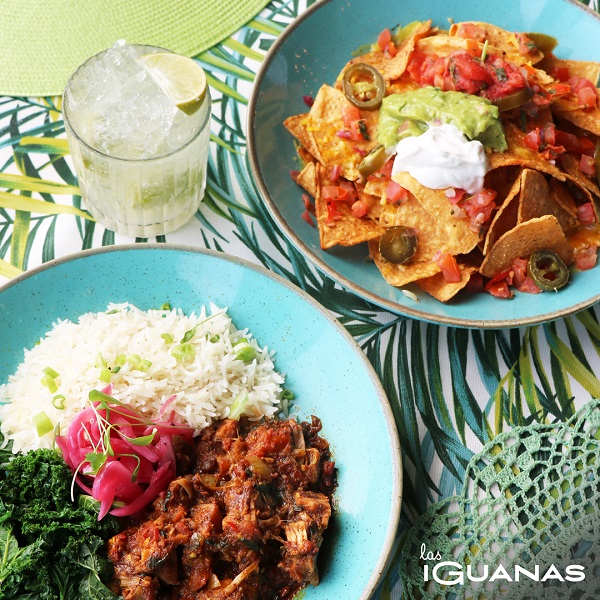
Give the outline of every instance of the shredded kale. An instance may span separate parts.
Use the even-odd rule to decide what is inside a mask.
[[[72,503],[71,498],[72,473],[57,451],[43,449],[17,455],[9,461],[0,461],[0,599],[69,600],[80,598],[95,600],[112,600],[118,598],[102,583],[110,577],[110,565],[106,557],[104,548],[107,539],[119,530],[116,520],[108,517],[99,522],[97,510],[88,503]]]

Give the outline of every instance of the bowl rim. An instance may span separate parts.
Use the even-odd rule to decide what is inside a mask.
[[[309,262],[344,288],[379,307],[398,315],[409,317],[434,324],[477,329],[507,329],[545,323],[569,316],[592,306],[600,301],[600,293],[566,307],[541,314],[519,318],[506,318],[494,320],[456,317],[432,313],[414,308],[408,304],[404,305],[376,294],[341,273],[317,256],[286,221],[270,194],[259,163],[255,134],[257,108],[262,91],[262,84],[266,77],[267,72],[279,50],[300,25],[325,5],[330,4],[334,0],[319,0],[290,23],[277,38],[266,54],[257,72],[249,99],[247,115],[247,157],[253,179],[263,201],[272,217],[283,234]],[[594,19],[600,24],[600,15],[577,0],[553,0],[573,6]]]
[[[337,319],[323,306],[306,292],[285,278],[261,266],[242,258],[217,251],[184,244],[158,243],[151,242],[142,244],[134,243],[107,246],[82,250],[52,260],[27,270],[0,286],[0,302],[3,293],[17,285],[55,267],[87,258],[92,256],[116,252],[123,253],[134,251],[171,251],[206,256],[227,262],[252,271],[297,295],[332,326],[346,341],[351,351],[355,353],[363,363],[381,408],[390,441],[390,450],[393,482],[390,512],[383,545],[371,575],[357,600],[368,600],[377,586],[386,569],[391,556],[399,526],[402,503],[403,483],[403,462],[398,430],[391,405],[382,383],[374,368],[356,341]]]

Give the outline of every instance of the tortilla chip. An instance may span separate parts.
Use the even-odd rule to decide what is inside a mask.
[[[531,150],[525,146],[524,138],[525,134],[513,123],[509,121],[503,121],[504,131],[507,144],[507,149],[504,153],[495,152],[488,155],[491,170],[504,166],[519,165],[547,173],[562,181],[566,179],[565,173],[545,159],[538,153]]]
[[[532,252],[542,249],[547,249],[555,251],[568,266],[574,262],[574,253],[557,219],[552,215],[546,215],[541,217],[532,219],[519,224],[501,236],[488,253],[481,264],[480,273],[487,277],[492,277],[509,269],[516,258],[524,258],[530,256]]]
[[[377,68],[386,81],[397,80],[404,74],[412,53],[418,40],[429,33],[431,29],[431,20],[422,22],[418,25],[413,33],[397,47],[397,53],[392,58],[380,50],[370,52],[349,61],[339,77],[343,77],[343,72],[351,65],[357,63],[365,63]]]
[[[597,104],[592,108],[577,108],[573,110],[568,110],[568,105],[565,107],[565,100],[561,99],[554,103],[557,115],[567,120],[581,128],[596,135],[600,136],[600,109]]]
[[[473,46],[473,42],[463,38],[452,37],[445,34],[441,34],[428,37],[422,39],[417,42],[416,47],[419,51],[428,54],[434,54],[440,57],[447,56],[453,52],[461,50],[466,51],[470,50]],[[483,43],[479,43],[480,48],[483,52]]]
[[[490,188],[496,191],[497,195],[495,200],[498,205],[502,205],[511,191],[516,181],[520,179],[522,168],[520,165],[508,165],[510,166],[496,168],[491,170],[485,175],[484,184],[484,188]]]
[[[459,264],[459,268],[461,273],[461,280],[455,283],[446,281],[441,272],[429,277],[420,279],[415,282],[418,287],[438,300],[442,302],[447,302],[450,300],[468,284],[473,274],[477,272],[477,268],[471,265],[465,265]]]
[[[479,240],[479,233],[470,229],[470,220],[466,218],[458,218],[454,216],[455,207],[444,194],[444,190],[432,190],[424,186],[406,172],[400,172],[393,175],[393,180],[412,193],[425,210],[433,217],[444,234],[442,238],[450,249],[450,254],[467,254],[476,246]]]
[[[437,251],[455,253],[455,249],[447,244],[447,240],[444,230],[440,228],[434,217],[427,212],[414,196],[409,195],[409,199],[401,204],[387,204],[382,207],[380,218],[380,224],[386,228],[397,226],[406,226],[415,230],[417,237],[417,246],[414,256],[410,259],[410,263],[423,262],[430,262]]]
[[[569,179],[579,187],[584,189],[594,196],[600,197],[600,188],[597,182],[582,172],[579,166],[580,160],[578,157],[570,153],[567,153],[560,156],[559,163],[561,167],[567,174]]]
[[[555,196],[551,193],[549,184],[543,174],[537,171],[528,169],[524,169],[521,180],[521,189],[517,223],[521,223],[531,219],[547,215],[551,215],[555,216],[565,234],[578,225],[578,221],[573,222],[573,214],[569,213],[559,204],[555,200]]]
[[[580,225],[580,221],[578,217],[576,204],[572,195],[563,183],[552,178],[549,183],[551,200],[560,208],[564,220],[559,219],[564,232],[568,235],[576,230]]]
[[[517,225],[519,202],[519,195],[521,187],[521,178],[517,177],[502,204],[494,216],[491,222],[486,235],[482,254],[486,255],[496,242],[503,234],[512,229]]]
[[[575,76],[585,78],[596,84],[600,77],[600,63],[592,61],[575,60],[569,59],[567,60],[558,58],[552,54],[548,54],[537,66],[550,73],[553,69],[560,68],[568,68],[570,76]]]
[[[371,240],[368,245],[370,254],[382,275],[387,282],[396,287],[405,285],[423,278],[432,276],[441,270],[435,262],[416,262],[410,261],[404,264],[396,264],[386,261],[379,252],[377,240]]]
[[[383,178],[373,177],[369,177],[365,185],[365,192],[374,196],[378,196],[380,199],[383,198],[388,181]]]
[[[352,246],[381,236],[385,230],[381,225],[371,219],[355,217],[352,213],[350,204],[346,202],[337,202],[335,207],[340,216],[333,220],[329,221],[328,201],[323,198],[322,191],[323,186],[333,184],[328,178],[328,169],[317,163],[317,192],[315,196],[315,215],[318,225],[321,249],[326,249],[337,245],[344,246]]]
[[[312,162],[308,162],[305,166],[300,172],[297,177],[296,182],[299,185],[308,193],[312,196],[315,197],[317,193],[317,184],[316,165]]]
[[[358,198],[368,205],[368,212],[364,217],[378,222],[382,206],[380,196],[371,194],[366,192],[366,185],[355,181],[355,187],[358,194]]]
[[[289,117],[284,121],[284,125],[288,130],[298,141],[308,154],[318,161],[322,163],[323,159],[321,155],[313,133],[308,128],[308,126],[310,119],[308,114],[301,114]]]
[[[362,111],[361,116],[364,120],[371,139],[367,140],[346,140],[338,136],[337,132],[344,129],[342,114],[343,108],[349,104],[343,93],[329,86],[324,85],[320,89],[309,113],[290,117],[284,121],[284,125],[299,142],[306,152],[323,165],[332,167],[338,163],[342,168],[342,174],[346,179],[353,180],[357,179],[359,175],[357,168],[362,160],[362,155],[368,153],[375,145],[378,111]]]
[[[520,65],[525,64],[535,64],[544,58],[544,54],[535,47],[526,55],[521,54],[519,50],[519,44],[514,33],[488,23],[475,21],[453,23],[448,31],[451,36],[461,35],[461,25],[466,24],[471,24],[486,33],[482,42],[487,40],[489,47],[495,47],[499,52],[488,52],[491,53],[505,54],[508,59]]]
[[[341,165],[342,171],[342,177],[352,181],[358,179],[360,175],[357,168],[361,162],[364,154],[368,153],[377,144],[376,137],[378,118],[378,111],[361,111],[361,117],[365,122],[370,140],[347,140],[340,137],[336,134],[345,128],[342,116],[343,109],[350,104],[342,91],[324,84],[319,90],[309,113],[306,128],[316,146],[316,154],[308,147],[309,151],[325,166]]]
[[[300,145],[296,149],[298,156],[301,161],[302,165],[307,165],[305,164],[317,162],[315,158],[307,149]]]
[[[416,90],[420,87],[418,83],[406,72],[398,79],[389,82],[389,94],[400,94]]]

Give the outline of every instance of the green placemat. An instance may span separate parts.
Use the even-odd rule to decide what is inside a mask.
[[[187,56],[194,56],[220,42],[250,20],[268,4],[268,0],[0,0],[0,95],[25,96],[48,96],[61,94],[68,78],[78,65],[90,56],[110,46],[117,40],[161,46]]]

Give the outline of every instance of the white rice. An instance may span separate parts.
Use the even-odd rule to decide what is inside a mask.
[[[144,371],[138,370],[128,360],[116,374],[111,372],[112,396],[154,419],[159,418],[161,406],[175,394],[177,398],[169,404],[166,413],[173,409],[180,419],[198,431],[214,421],[228,416],[233,402],[240,394],[247,393],[248,397],[243,414],[256,418],[278,412],[284,377],[274,370],[273,352],[259,346],[247,329],[239,330],[234,326],[226,310],[212,305],[208,314],[203,307],[199,315],[185,315],[179,310],[141,310],[130,304],[110,304],[106,312],[84,314],[77,322],[59,321],[34,348],[25,351],[24,360],[5,385],[0,385],[0,430],[5,437],[13,440],[13,452],[53,446],[54,432],[38,437],[32,418],[43,411],[64,434],[72,418],[81,410],[90,406],[89,391],[104,389],[107,384],[99,379],[102,360],[113,369],[120,355],[130,356],[135,354],[152,364]],[[190,341],[196,349],[195,358],[188,362],[178,361],[171,353],[172,348],[180,343],[185,334],[194,328],[195,332]],[[248,364],[236,358],[233,344],[244,337],[257,351],[256,358]],[[41,381],[48,366],[59,374],[55,380],[59,388],[52,392]],[[55,408],[51,401],[58,395],[65,396],[64,409]]]

